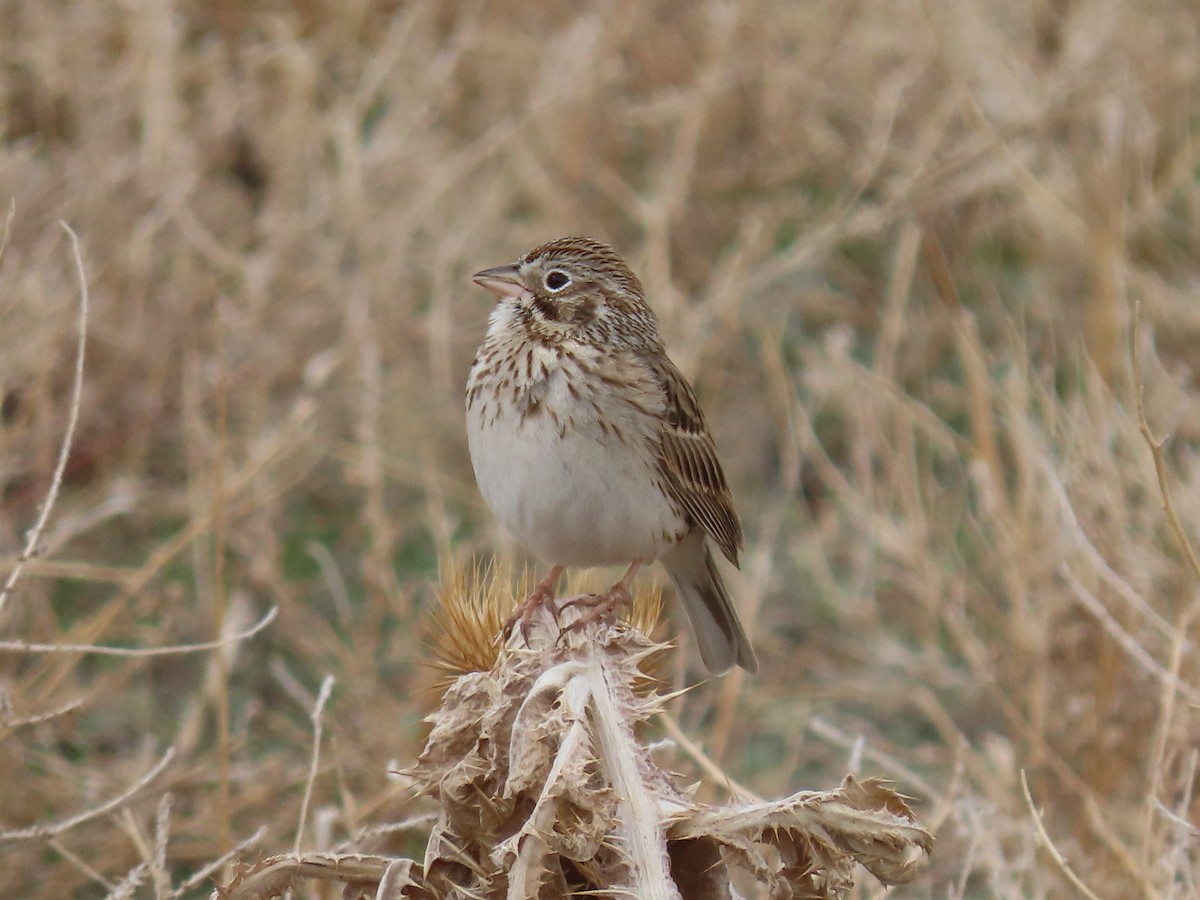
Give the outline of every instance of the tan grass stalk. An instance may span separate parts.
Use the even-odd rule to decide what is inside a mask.
[[[319,766],[321,741],[323,732],[322,718],[323,712],[335,682],[334,676],[326,676],[323,680],[310,716],[313,728],[312,751],[308,776],[301,805],[300,815],[293,847],[293,853],[298,855],[303,837],[314,784]]]
[[[174,747],[168,749],[156,764],[127,789],[118,795],[72,816],[54,822],[32,826],[27,828],[0,831],[0,844],[19,841],[53,837],[121,807],[153,781],[164,771],[175,755]]]
[[[1144,812],[1142,862],[1148,864],[1161,847],[1161,841],[1155,841],[1154,805],[1163,786],[1165,761],[1171,728],[1174,722],[1177,698],[1180,694],[1194,707],[1200,707],[1196,692],[1179,678],[1188,633],[1200,617],[1200,605],[1193,600],[1180,611],[1171,650],[1171,659],[1165,671],[1159,702],[1159,714],[1156,724],[1147,773],[1147,802]],[[1185,559],[1193,587],[1200,579],[1200,559],[1177,514],[1170,490],[1162,449],[1167,439],[1156,439],[1147,419],[1140,360],[1140,307],[1135,303],[1130,338],[1130,348],[1137,407],[1139,430],[1151,453],[1162,505],[1178,549]]]
[[[79,418],[82,396],[89,307],[88,284],[77,234],[64,222],[59,224],[69,237],[79,286],[78,338],[71,396],[67,424],[61,444],[54,472],[35,523],[27,534],[25,545],[0,592],[0,612],[2,612],[9,595],[19,580],[25,564],[37,554],[40,540],[58,496],[70,454]],[[0,249],[1,262],[8,243],[14,208],[11,204]]]
[[[1054,844],[1045,829],[1041,815],[1035,806],[1029,788],[1025,771],[1021,770],[1020,776],[1022,791],[1042,845],[1046,848],[1056,865],[1068,880],[1082,895],[1090,900],[1099,900],[1096,894],[1080,879]]]
[[[275,620],[279,611],[279,607],[273,607],[250,627],[235,633],[212,641],[190,644],[143,648],[128,648],[89,644],[71,644],[65,643],[45,644],[16,641],[0,641],[0,652],[6,651],[27,653],[82,654],[123,657],[156,657],[216,650],[241,642],[259,633]]]

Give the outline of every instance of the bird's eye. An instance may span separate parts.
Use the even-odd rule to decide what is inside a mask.
[[[566,287],[571,281],[570,277],[564,272],[560,270],[552,270],[546,274],[544,281],[545,285],[548,290],[557,292]]]

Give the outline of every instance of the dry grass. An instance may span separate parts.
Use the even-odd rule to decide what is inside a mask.
[[[699,385],[751,540],[733,589],[756,630],[763,674],[706,683],[671,704],[675,720],[730,775],[766,797],[835,786],[846,770],[895,779],[937,836],[930,873],[889,896],[1112,897],[1190,897],[1200,893],[1195,779],[1200,735],[1197,577],[1172,525],[1139,418],[1129,348],[1133,303],[1141,304],[1140,362],[1151,434],[1164,437],[1162,479],[1186,536],[1200,523],[1200,145],[1195,140],[1200,35],[1191,0],[824,2],[535,4],[0,2],[0,206],[17,205],[0,274],[0,583],[9,577],[51,482],[71,405],[79,285],[62,219],[79,235],[92,299],[80,418],[54,513],[0,618],[0,640],[48,645],[211,646],[191,654],[126,657],[5,644],[0,654],[0,896],[205,893],[204,867],[259,832],[240,858],[292,848],[312,759],[319,760],[301,848],[321,852],[367,829],[385,827],[388,853],[421,854],[407,820],[419,811],[390,771],[415,759],[431,681],[421,639],[440,559],[487,557],[502,543],[472,484],[463,436],[460,388],[490,302],[466,277],[558,234],[589,233],[615,242],[643,276],[677,362]],[[313,757],[311,712],[330,674],[320,757]],[[279,617],[254,638],[235,640],[277,604]]]

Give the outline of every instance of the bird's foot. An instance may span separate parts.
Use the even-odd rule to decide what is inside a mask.
[[[633,601],[629,585],[642,565],[642,561],[636,560],[630,564],[624,575],[607,593],[600,595],[590,594],[575,599],[563,605],[563,609],[573,606],[588,607],[587,611],[559,632],[561,636],[580,629],[590,624],[604,622],[611,624],[615,619],[617,611],[624,605],[632,609]]]
[[[587,594],[569,601],[563,605],[562,610],[573,607],[584,610],[581,615],[561,630],[560,636],[583,628],[590,624],[601,623],[612,623],[616,618],[618,611],[623,607],[633,608],[632,595],[623,580],[615,585],[605,594]]]
[[[540,607],[547,606],[557,623],[558,611],[553,604],[556,583],[563,570],[563,566],[554,566],[550,571],[517,606],[504,624],[501,632],[502,640],[507,641],[511,636],[514,628],[519,625],[522,637],[528,646],[529,640],[529,629],[533,616]]]

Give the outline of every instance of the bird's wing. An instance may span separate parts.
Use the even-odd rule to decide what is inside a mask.
[[[660,431],[657,461],[673,497],[685,510],[716,542],[725,556],[736,565],[743,542],[743,534],[716,450],[693,389],[671,361],[664,354],[649,363],[665,395],[664,421]]]

